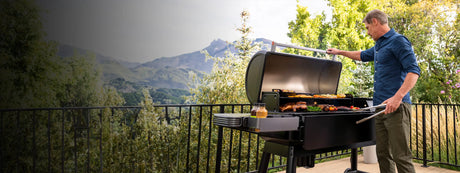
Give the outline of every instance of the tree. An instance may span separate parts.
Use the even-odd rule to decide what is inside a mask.
[[[368,11],[375,9],[381,9],[389,15],[389,24],[398,32],[405,35],[411,41],[422,72],[420,79],[411,93],[414,101],[437,102],[439,97],[444,101],[450,100],[456,102],[460,101],[458,97],[451,97],[460,92],[458,81],[459,57],[459,17],[460,9],[456,0],[438,1],[429,0],[413,1],[391,0],[368,1],[360,0],[329,0],[330,5],[333,9],[332,21],[324,21],[324,14],[312,17],[306,8],[298,5],[297,10],[298,14],[296,20],[289,23],[289,31],[288,35],[293,43],[303,46],[324,49],[328,47],[334,47],[345,50],[364,50],[373,46],[373,41],[367,35],[362,20]],[[339,92],[352,93],[358,96],[372,96],[372,83],[373,67],[372,63],[358,63],[342,57],[340,61],[344,64],[339,85]]]
[[[293,21],[289,22],[289,31],[288,35],[291,39],[292,43],[302,46],[325,50],[330,47],[334,47],[345,50],[361,50],[370,47],[372,40],[366,36],[364,25],[361,21],[365,14],[371,7],[369,2],[365,1],[355,1],[341,2],[332,0],[329,4],[333,7],[333,15],[331,21],[326,21],[326,16],[324,13],[316,16],[311,16],[307,8],[297,4],[297,18]],[[372,96],[371,71],[362,71],[355,73],[361,69],[368,69],[371,64],[356,63],[347,58],[339,57],[339,61],[343,62],[343,67],[338,89],[338,93],[352,93],[357,96],[366,97]],[[325,54],[314,54],[307,52],[288,49],[285,52],[292,53],[299,53],[304,55],[315,56],[325,58]]]
[[[118,106],[124,104],[124,99],[117,93],[115,88],[108,86],[104,86],[101,79],[100,67],[96,64],[94,56],[88,55],[80,55],[76,54],[71,57],[62,57],[62,64],[63,68],[61,69],[62,77],[60,82],[62,90],[56,96],[61,100],[60,106],[65,107],[80,107],[103,106]],[[106,99],[110,97],[110,101]]]
[[[60,79],[60,75],[59,71],[61,67],[59,63],[59,58],[55,56],[56,48],[55,43],[43,40],[44,33],[42,27],[37,6],[31,0],[24,0],[12,1],[8,0],[0,2],[0,91],[0,108],[37,107],[52,107],[60,105],[57,97],[56,99],[56,88]]]
[[[57,43],[50,41],[45,41],[44,37],[45,33],[42,29],[42,25],[39,14],[40,11],[34,1],[27,0],[9,1],[0,1],[0,91],[0,108],[17,108],[85,106],[118,105],[123,102],[117,93],[111,92],[112,88],[104,88],[101,82],[101,78],[98,71],[99,67],[95,65],[94,58],[88,55],[75,55],[72,57],[57,57]],[[108,97],[113,98],[113,100],[104,100]],[[117,94],[112,96],[106,94]]]
[[[452,0],[441,1],[425,0],[415,2],[395,1],[383,4],[382,7],[390,16],[390,22],[391,26],[395,27],[395,30],[407,36],[412,43],[420,67],[422,71],[420,78],[412,93],[413,98],[417,101],[433,103],[442,102],[460,102],[460,98],[455,96],[460,94],[460,81],[458,77],[460,51],[460,32],[459,17],[460,9],[458,5],[458,1]]]

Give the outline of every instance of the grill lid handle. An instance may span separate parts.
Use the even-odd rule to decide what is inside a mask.
[[[305,47],[303,47],[292,45],[287,44],[279,43],[272,41],[271,51],[274,52],[276,52],[276,47],[279,46],[289,48],[301,49],[302,50],[312,51],[314,52],[327,54],[328,53],[324,50],[317,49]],[[336,55],[333,55],[332,60],[335,61],[336,61]]]

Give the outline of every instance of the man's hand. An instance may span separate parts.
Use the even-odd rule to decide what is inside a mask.
[[[328,48],[326,51],[327,54],[340,55],[347,57],[354,60],[358,60],[361,61],[360,55],[361,51],[345,51],[334,48]]]
[[[326,53],[335,55],[339,55],[340,51],[339,49],[334,48],[330,48],[326,50]]]
[[[395,96],[392,97],[384,101],[383,104],[386,104],[386,108],[384,113],[387,114],[391,113],[397,110],[399,107],[402,101],[402,98],[398,98]]]
[[[385,114],[388,114],[393,112],[397,110],[399,107],[401,103],[403,98],[414,86],[419,76],[418,74],[411,72],[409,72],[406,76],[406,77],[402,85],[399,90],[398,90],[394,96],[382,102],[387,104],[385,111]]]

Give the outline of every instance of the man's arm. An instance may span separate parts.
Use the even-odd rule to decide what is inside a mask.
[[[360,58],[361,51],[345,51],[333,48],[328,48],[330,49],[327,49],[326,53],[331,54],[337,55],[341,55],[349,58],[354,60],[358,60],[361,61],[361,56]]]
[[[402,85],[399,89],[394,96],[382,102],[388,104],[386,105],[385,114],[391,113],[397,110],[401,103],[403,98],[415,85],[419,77],[419,75],[415,73],[410,72],[408,73],[407,73],[406,77]]]

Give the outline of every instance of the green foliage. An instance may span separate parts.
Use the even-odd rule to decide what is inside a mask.
[[[412,93],[413,98],[417,101],[422,102],[436,103],[441,102],[460,102],[460,97],[455,97],[460,94],[459,88],[455,86],[459,81],[457,72],[460,67],[459,63],[460,51],[460,32],[459,17],[460,11],[458,7],[458,2],[454,0],[442,1],[436,1],[427,0],[407,4],[399,1],[382,4],[383,8],[389,12],[391,25],[399,32],[407,36],[411,41],[422,72],[417,84]]]
[[[353,75],[353,76],[350,80],[350,84],[351,85],[347,86],[349,92],[355,96],[360,97],[372,97],[373,95],[373,82],[372,73],[374,70],[373,66],[368,64],[372,64],[374,63],[370,63],[354,62],[356,63],[356,67],[355,69],[351,69],[350,71]]]
[[[326,17],[324,13],[323,13],[312,18],[306,7],[301,6],[297,4],[297,16],[295,21],[288,22],[290,32],[286,35],[291,38],[291,42],[302,46],[307,47],[321,49],[325,49],[328,47],[325,43],[325,35],[330,28],[330,27],[325,21]],[[309,56],[321,57],[325,57],[325,54],[314,53],[310,51],[299,50],[297,49],[288,48],[283,50],[284,52],[294,54],[299,54]]]
[[[106,84],[113,87],[119,91],[119,92],[124,93],[128,93],[140,90],[142,88],[135,83],[130,81],[128,81],[123,78],[116,78],[111,80]]]
[[[177,167],[173,164],[180,162],[176,159],[183,158],[183,157],[176,158],[175,156],[179,154],[186,154],[179,149],[184,142],[177,142],[186,140],[185,135],[180,135],[184,130],[181,131],[179,120],[172,117],[164,117],[165,114],[160,110],[153,107],[153,99],[145,88],[143,91],[144,100],[139,104],[144,108],[140,110],[137,121],[133,126],[134,130],[132,133],[137,135],[131,140],[135,149],[131,151],[129,157],[133,160],[136,167],[140,167],[149,172],[181,172],[173,169]],[[146,166],[153,163],[152,167],[148,167]]]
[[[337,1],[330,1],[330,5],[334,7],[332,21],[326,21],[326,17],[324,13],[316,16],[311,16],[307,8],[300,5],[297,6],[297,17],[295,21],[289,22],[289,31],[288,35],[291,39],[292,43],[302,46],[325,50],[330,47],[334,47],[346,50],[358,50],[370,47],[372,40],[366,36],[366,32],[364,26],[361,21],[367,12],[369,6],[367,1],[350,1],[345,3]],[[363,64],[357,64],[347,58],[338,57],[342,63],[343,67],[339,84],[338,93],[354,93],[356,96],[367,97],[371,96],[372,87],[372,83],[371,79],[372,75],[371,71],[364,71],[359,69],[367,69],[370,67],[369,63]],[[290,49],[286,49],[285,52],[325,58],[327,58],[326,55],[309,52]]]
[[[124,105],[122,106],[134,106],[139,105],[142,100],[142,93],[139,91],[134,91],[136,92],[124,93],[120,93],[121,95],[124,99],[126,101]]]
[[[312,17],[306,7],[298,5],[296,20],[289,23],[289,35],[291,42],[302,46],[323,49],[333,47],[345,50],[364,50],[373,46],[373,41],[367,34],[362,21],[367,12],[373,9],[381,9],[389,15],[389,25],[399,33],[403,34],[411,40],[422,73],[416,86],[411,93],[414,101],[437,103],[439,99],[443,102],[459,102],[460,97],[454,97],[459,94],[459,89],[455,86],[458,82],[457,70],[460,69],[459,64],[460,48],[459,26],[460,21],[458,4],[455,0],[441,1],[433,1],[429,0],[417,1],[385,0],[374,1],[354,0],[329,0],[329,4],[333,9],[331,21],[326,21],[324,14]],[[356,63],[347,58],[340,58],[343,68],[339,85],[338,93],[352,93],[357,96],[366,97],[372,96],[372,89],[373,63]],[[286,49],[287,53],[296,53],[321,57],[324,56],[311,53]]]
[[[97,82],[98,73],[94,67],[84,59],[78,56],[72,57],[64,58],[64,62],[66,68],[63,68],[63,92],[59,96],[62,101],[61,106],[65,107],[82,106],[87,107],[97,102],[97,94],[100,92],[95,90],[100,87],[98,87]],[[97,88],[92,88],[96,86]]]
[[[159,107],[155,107],[149,90],[143,89],[143,99],[140,104],[141,108],[138,113],[134,112],[123,112],[115,111],[116,116],[112,119],[105,119],[108,123],[103,134],[104,145],[103,146],[104,156],[104,172],[132,172],[137,169],[141,172],[186,172],[187,169],[192,172],[203,172],[215,170],[214,163],[216,158],[217,126],[213,126],[209,116],[218,111],[209,107],[182,107],[179,109]],[[248,151],[245,145],[236,146],[241,134],[244,142],[251,138],[252,142],[257,140],[257,136],[246,133],[241,133],[225,130],[223,135],[228,136],[232,133],[232,140],[225,140],[222,151],[223,155],[222,165],[228,165],[228,157],[229,150],[233,150],[230,170],[236,170],[237,164],[235,161],[239,153],[243,156],[251,155],[253,158],[256,154],[257,150]],[[246,168],[247,161],[241,160],[241,167]],[[251,163],[250,170],[257,169],[255,164]],[[229,147],[229,141],[233,142],[232,148]],[[223,167],[222,171],[227,171],[227,167]],[[249,111],[247,106],[243,111]],[[241,147],[241,153],[236,152]],[[128,114],[132,116],[119,116]]]
[[[160,88],[158,89],[153,89],[150,91],[151,93],[152,98],[154,98],[157,100],[154,102],[161,104],[184,104],[185,102],[185,97],[190,96],[190,94],[187,90],[179,89]]]
[[[34,1],[24,0],[18,1],[1,1],[0,10],[0,59],[0,91],[0,108],[19,108],[42,107],[72,107],[110,105],[121,105],[123,101],[113,89],[109,87],[103,87],[100,78],[99,67],[95,66],[94,57],[79,55],[75,55],[72,57],[57,57],[56,43],[44,41],[42,28],[38,8]]]
[[[51,107],[60,105],[56,96],[56,88],[60,79],[59,70],[61,64],[54,63],[60,60],[53,55],[56,51],[54,43],[43,41],[43,35],[41,23],[39,19],[39,12],[33,1],[25,0],[17,1],[0,1],[0,91],[0,108],[27,107]]]
[[[187,90],[179,89],[161,88],[157,88],[159,89],[150,89],[149,92],[151,97],[155,99],[155,104],[184,104],[186,98],[184,97],[190,96],[190,94]],[[126,102],[125,102],[124,106],[136,106],[140,104],[142,100],[143,97],[142,92],[143,88],[133,92],[124,93],[120,93]]]

